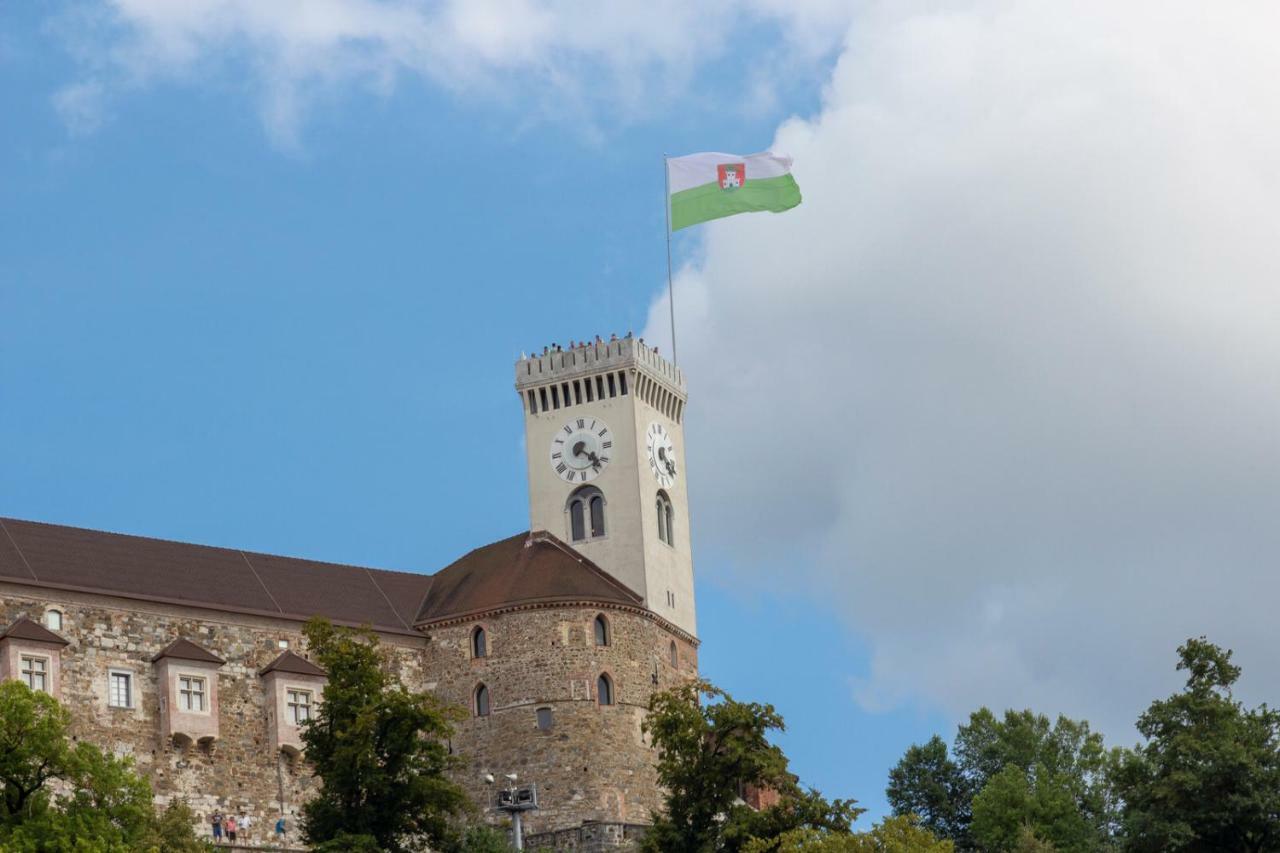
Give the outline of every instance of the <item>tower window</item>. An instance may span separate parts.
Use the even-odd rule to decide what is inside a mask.
[[[471,642],[472,658],[483,658],[487,657],[487,633],[483,627],[478,626],[472,631]]]
[[[527,393],[529,412],[531,414],[536,414],[538,410],[537,407],[536,394],[534,390],[530,389]]]
[[[584,389],[587,402],[594,402],[593,385],[593,380],[589,377],[583,380]]]
[[[619,375],[620,393],[622,395],[628,395],[626,372],[619,372],[618,377]]]
[[[599,375],[595,377],[597,392],[597,399],[605,399],[605,385],[603,376]]]
[[[536,711],[537,728],[542,731],[550,731],[553,725],[553,713],[551,707],[540,707]]]
[[[605,500],[601,491],[593,486],[584,486],[571,493],[566,506],[568,517],[569,534],[571,542],[580,542],[592,538],[600,538],[606,534],[605,513]]]
[[[600,614],[594,619],[594,629],[595,643],[597,646],[604,647],[610,645],[609,627],[608,622],[604,615]]]
[[[490,701],[489,690],[485,685],[481,684],[476,687],[474,694],[474,708],[476,716],[482,717],[486,717],[490,715]]]
[[[583,403],[581,384],[579,380],[574,380],[572,384],[573,390],[574,400],[577,405]]]
[[[665,491],[659,490],[656,499],[656,508],[659,539],[669,545],[674,545],[674,515],[672,502]]]
[[[677,644],[673,641],[671,641],[669,649],[671,667],[678,668],[679,662]]]
[[[609,396],[611,398],[617,395],[615,379],[614,374],[610,373],[607,377],[607,381]]]
[[[551,395],[552,407],[556,409],[560,408],[559,392],[557,386],[552,386],[550,390]]]
[[[612,682],[607,674],[601,674],[597,681],[597,700],[599,705],[604,706],[610,706],[614,704],[614,694]]]
[[[565,382],[561,385],[564,404],[565,408],[572,405],[572,400],[570,390],[569,382]]]
[[[541,405],[541,410],[545,412],[549,409],[548,400],[547,389],[545,387],[538,389]]]

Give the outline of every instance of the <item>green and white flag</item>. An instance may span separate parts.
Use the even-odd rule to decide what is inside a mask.
[[[797,206],[801,200],[799,188],[790,172],[792,161],[790,157],[772,152],[765,152],[746,156],[713,152],[708,152],[667,159],[670,212],[670,227],[673,231],[711,220],[740,213],[759,211],[781,212]]]

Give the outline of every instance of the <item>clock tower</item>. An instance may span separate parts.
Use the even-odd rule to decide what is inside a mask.
[[[682,372],[636,338],[618,340],[596,341],[525,358],[516,363],[516,388],[524,409],[531,529],[552,532],[642,597],[650,610],[696,637],[694,594],[682,422],[687,394]]]

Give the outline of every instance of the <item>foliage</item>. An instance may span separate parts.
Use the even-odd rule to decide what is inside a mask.
[[[1232,653],[1201,638],[1188,640],[1179,650],[1179,670],[1189,673],[1184,691],[1154,702],[1138,720],[1138,729],[1148,742],[1116,760],[1115,785],[1124,801],[1123,826],[1127,849],[1140,853],[1148,851],[1280,851],[1280,713],[1263,706],[1247,711],[1230,692],[1241,672],[1231,661]]]
[[[494,827],[483,824],[476,824],[467,827],[463,833],[458,848],[458,853],[507,853],[513,849],[509,842],[507,832]]]
[[[971,820],[972,784],[956,763],[949,758],[947,746],[941,737],[934,735],[925,745],[912,745],[901,760],[890,772],[887,797],[897,816],[916,815],[922,825],[940,837],[954,840],[967,848],[969,825]]]
[[[744,853],[762,853],[773,850],[777,853],[952,853],[955,847],[951,841],[939,839],[912,816],[896,816],[888,818],[865,833],[827,832],[809,828],[794,829],[783,834],[772,847],[766,842],[753,842],[744,849]]]
[[[452,763],[445,742],[452,732],[453,713],[427,694],[410,692],[393,672],[374,631],[338,628],[319,618],[308,623],[304,631],[316,662],[329,673],[324,700],[315,716],[302,729],[307,758],[323,784],[318,795],[303,807],[303,836],[316,847],[339,838],[368,836],[384,851],[407,851],[427,846],[447,848],[454,843],[451,819],[469,807],[464,791],[444,775]]]
[[[926,827],[955,842],[960,849],[1011,850],[1018,844],[1024,825],[1030,825],[1033,833],[1064,851],[1107,850],[1113,826],[1115,808],[1107,773],[1110,759],[1100,735],[1091,731],[1087,723],[1060,717],[1052,724],[1048,717],[1028,711],[1007,711],[1001,719],[984,707],[957,729],[954,760],[948,756],[945,742],[936,736],[925,744],[911,747],[891,773],[887,794],[896,814],[919,814]]]
[[[658,751],[657,772],[666,793],[666,809],[646,834],[643,849],[657,853],[705,853],[743,850],[753,839],[758,851],[775,850],[782,834],[800,827],[846,832],[860,811],[851,800],[828,802],[815,791],[803,791],[788,770],[787,760],[781,749],[767,740],[770,732],[784,730],[783,720],[772,706],[740,702],[704,681],[693,681],[652,696],[644,729]],[[745,785],[776,792],[779,804],[757,812],[744,804],[739,795]]]
[[[148,850],[158,853],[205,853],[212,850],[212,844],[195,836],[192,828],[197,822],[195,814],[184,800],[174,800],[156,817],[145,845]]]
[[[1057,849],[1053,843],[1039,837],[1030,825],[1023,825],[1019,832],[1016,844],[1013,849],[1014,853],[1057,853]]]
[[[36,853],[77,853],[91,851],[129,853],[140,850],[202,850],[195,842],[189,810],[178,813],[186,826],[178,827],[167,812],[162,818],[155,815],[149,783],[134,771],[131,759],[111,757],[89,742],[70,746],[66,733],[71,715],[52,697],[16,681],[0,682],[0,849]]]

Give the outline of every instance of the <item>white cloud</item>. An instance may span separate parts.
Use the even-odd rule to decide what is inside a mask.
[[[68,85],[56,92],[53,98],[54,107],[63,123],[73,135],[82,135],[92,133],[100,127],[104,120],[104,104],[101,84],[96,81],[85,81]]]
[[[791,5],[769,0],[715,0],[694,4],[673,0],[595,6],[567,0],[278,0],[105,0],[80,6],[55,28],[86,69],[99,76],[109,71],[114,89],[145,85],[154,80],[176,78],[199,84],[225,67],[249,75],[260,91],[259,108],[271,139],[284,146],[295,146],[307,104],[318,94],[355,86],[386,95],[404,77],[418,78],[451,91],[490,98],[522,111],[561,117],[568,114],[589,124],[603,117],[619,121],[659,113],[671,100],[684,97],[698,69],[736,47],[736,38],[752,23],[778,28],[790,63],[814,61],[835,47],[849,17],[845,4],[819,0]]]
[[[807,581],[834,602],[873,650],[870,674],[854,683],[854,697],[870,709],[925,702],[959,715],[983,703],[1086,715],[1123,736],[1145,703],[1175,687],[1174,646],[1200,632],[1235,648],[1256,697],[1280,680],[1280,365],[1280,159],[1280,56],[1268,41],[1280,18],[1272,4],[1039,2],[869,6],[854,22],[819,116],[780,127],[775,147],[794,155],[805,202],[788,214],[742,216],[705,226],[699,257],[677,280],[681,360],[692,379],[689,439],[700,548],[729,555],[745,573]],[[666,338],[666,302],[653,305],[647,338]]]

